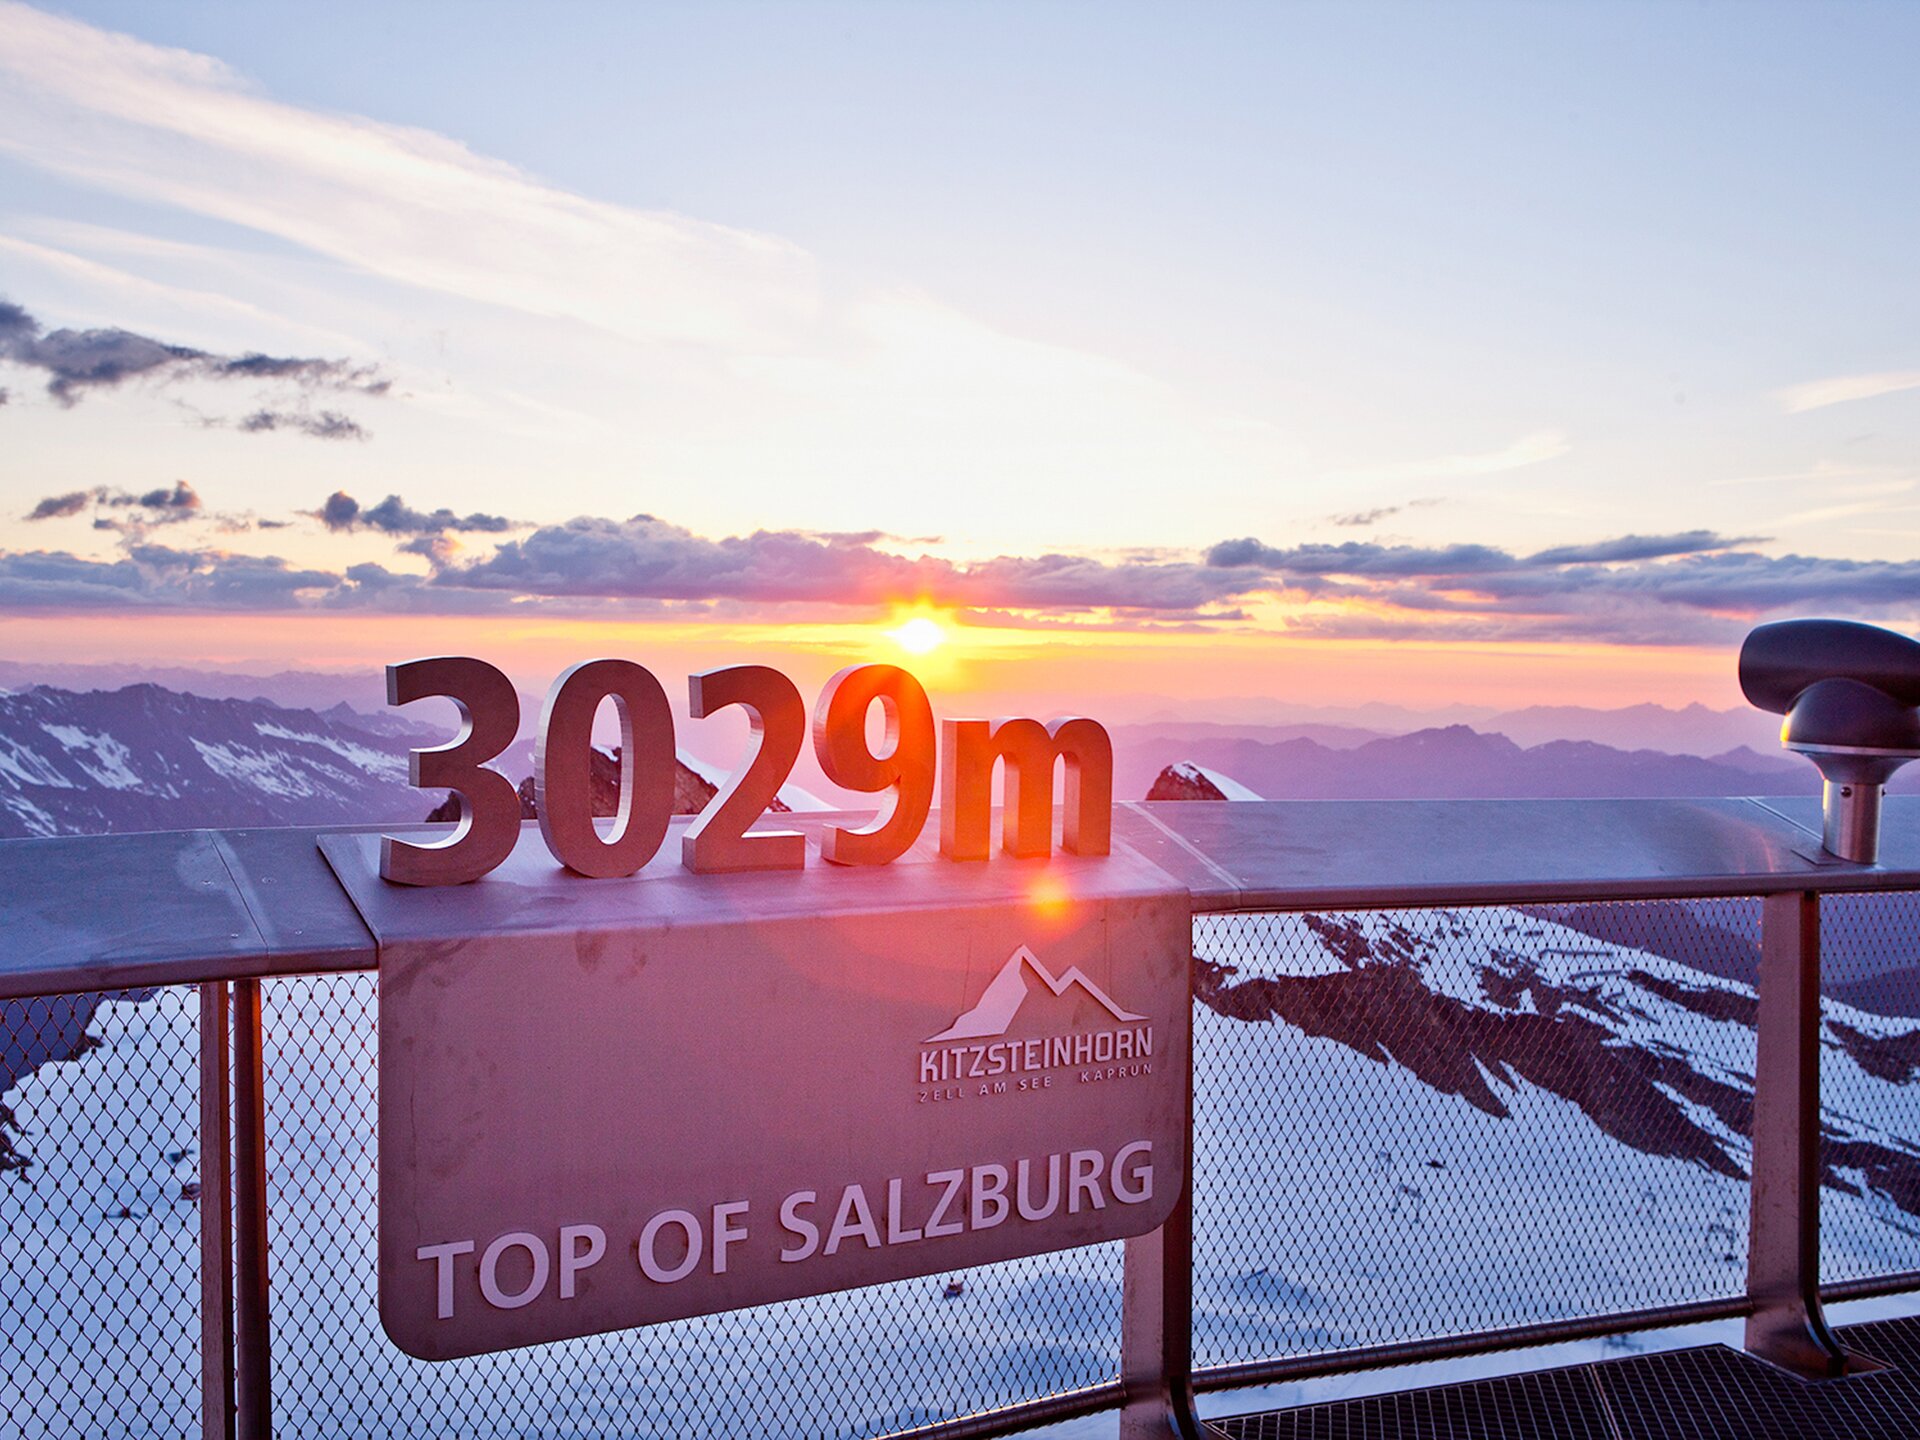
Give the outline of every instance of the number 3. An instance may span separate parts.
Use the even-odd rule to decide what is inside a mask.
[[[410,752],[410,784],[420,788],[449,788],[458,799],[460,818],[452,837],[425,845],[386,835],[381,841],[381,876],[394,883],[427,886],[467,883],[487,874],[511,853],[520,830],[520,805],[514,786],[503,774],[483,767],[510,744],[518,730],[519,702],[511,681],[495,667],[471,657],[432,657],[387,666],[388,704],[398,706],[435,695],[451,698],[462,713],[460,734],[443,745]]]

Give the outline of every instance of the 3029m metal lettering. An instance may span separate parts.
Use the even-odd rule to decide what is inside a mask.
[[[1110,853],[1113,751],[1106,730],[1091,719],[949,719],[938,725],[923,686],[899,666],[873,664],[847,667],[828,680],[810,719],[792,680],[767,666],[735,666],[689,676],[689,714],[697,720],[736,704],[749,712],[755,744],[747,765],[729,778],[682,837],[682,864],[701,873],[804,868],[806,839],[797,832],[750,831],[790,774],[809,730],[822,773],[837,787],[880,797],[878,815],[865,827],[826,826],[818,847],[825,862],[848,866],[886,865],[910,849],[925,826],[937,788],[942,800],[940,854],[949,860],[987,860],[995,766],[1003,768],[1005,796],[1001,848],[1014,857],[1045,857],[1053,850],[1055,766],[1065,764],[1063,848],[1086,857]],[[633,875],[655,857],[668,832],[676,754],[673,717],[664,689],[650,671],[630,660],[600,659],[573,666],[555,681],[544,705],[535,750],[535,792],[542,836],[557,862],[584,876],[607,879]],[[520,708],[514,685],[498,668],[472,657],[432,657],[388,666],[389,704],[443,696],[459,707],[462,729],[447,744],[412,751],[409,772],[416,787],[449,789],[460,815],[450,836],[425,842],[396,836],[383,837],[381,875],[390,882],[422,886],[461,884],[481,878],[505,860],[518,839],[520,812],[511,781],[489,766],[519,733]],[[604,701],[613,702],[621,734],[620,792],[615,815],[604,821],[592,815],[589,759],[594,719]],[[868,717],[877,704],[883,717],[881,746],[869,742]]]

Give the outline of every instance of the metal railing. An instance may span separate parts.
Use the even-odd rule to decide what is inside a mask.
[[[1126,1434],[1196,1434],[1191,1393],[1722,1316],[1747,1316],[1750,1345],[1811,1370],[1829,1361],[1817,1277],[1831,1297],[1920,1287],[1920,1082],[1920,974],[1918,908],[1899,892],[1846,899],[1829,948],[1877,942],[1875,1010],[1818,1001],[1819,899],[1791,891],[1708,900],[1570,899],[1521,906],[1213,912],[1195,919],[1194,1162],[1189,1194],[1166,1228],[1133,1241],[738,1313],[437,1365],[408,1359],[379,1330],[374,1285],[377,984],[369,972],[226,980],[5,1004],[0,1036],[10,1086],[0,1139],[0,1401],[23,1436],[289,1436],[677,1434],[732,1425],[794,1435],[984,1435],[1124,1406]]]

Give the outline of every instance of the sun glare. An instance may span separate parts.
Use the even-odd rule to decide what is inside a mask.
[[[938,622],[926,616],[915,616],[887,633],[901,648],[914,655],[926,655],[941,646],[947,639],[946,632]]]

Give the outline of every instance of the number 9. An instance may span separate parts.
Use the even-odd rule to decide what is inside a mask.
[[[925,690],[910,673],[891,665],[873,664],[842,669],[827,683],[816,705],[812,727],[815,753],[828,780],[847,789],[864,792],[890,791],[873,826],[861,831],[830,827],[823,832],[822,855],[827,862],[846,865],[885,865],[908,851],[928,817],[934,791],[936,755],[934,718]],[[884,706],[886,755],[875,755],[866,744],[866,718],[875,700]]]

